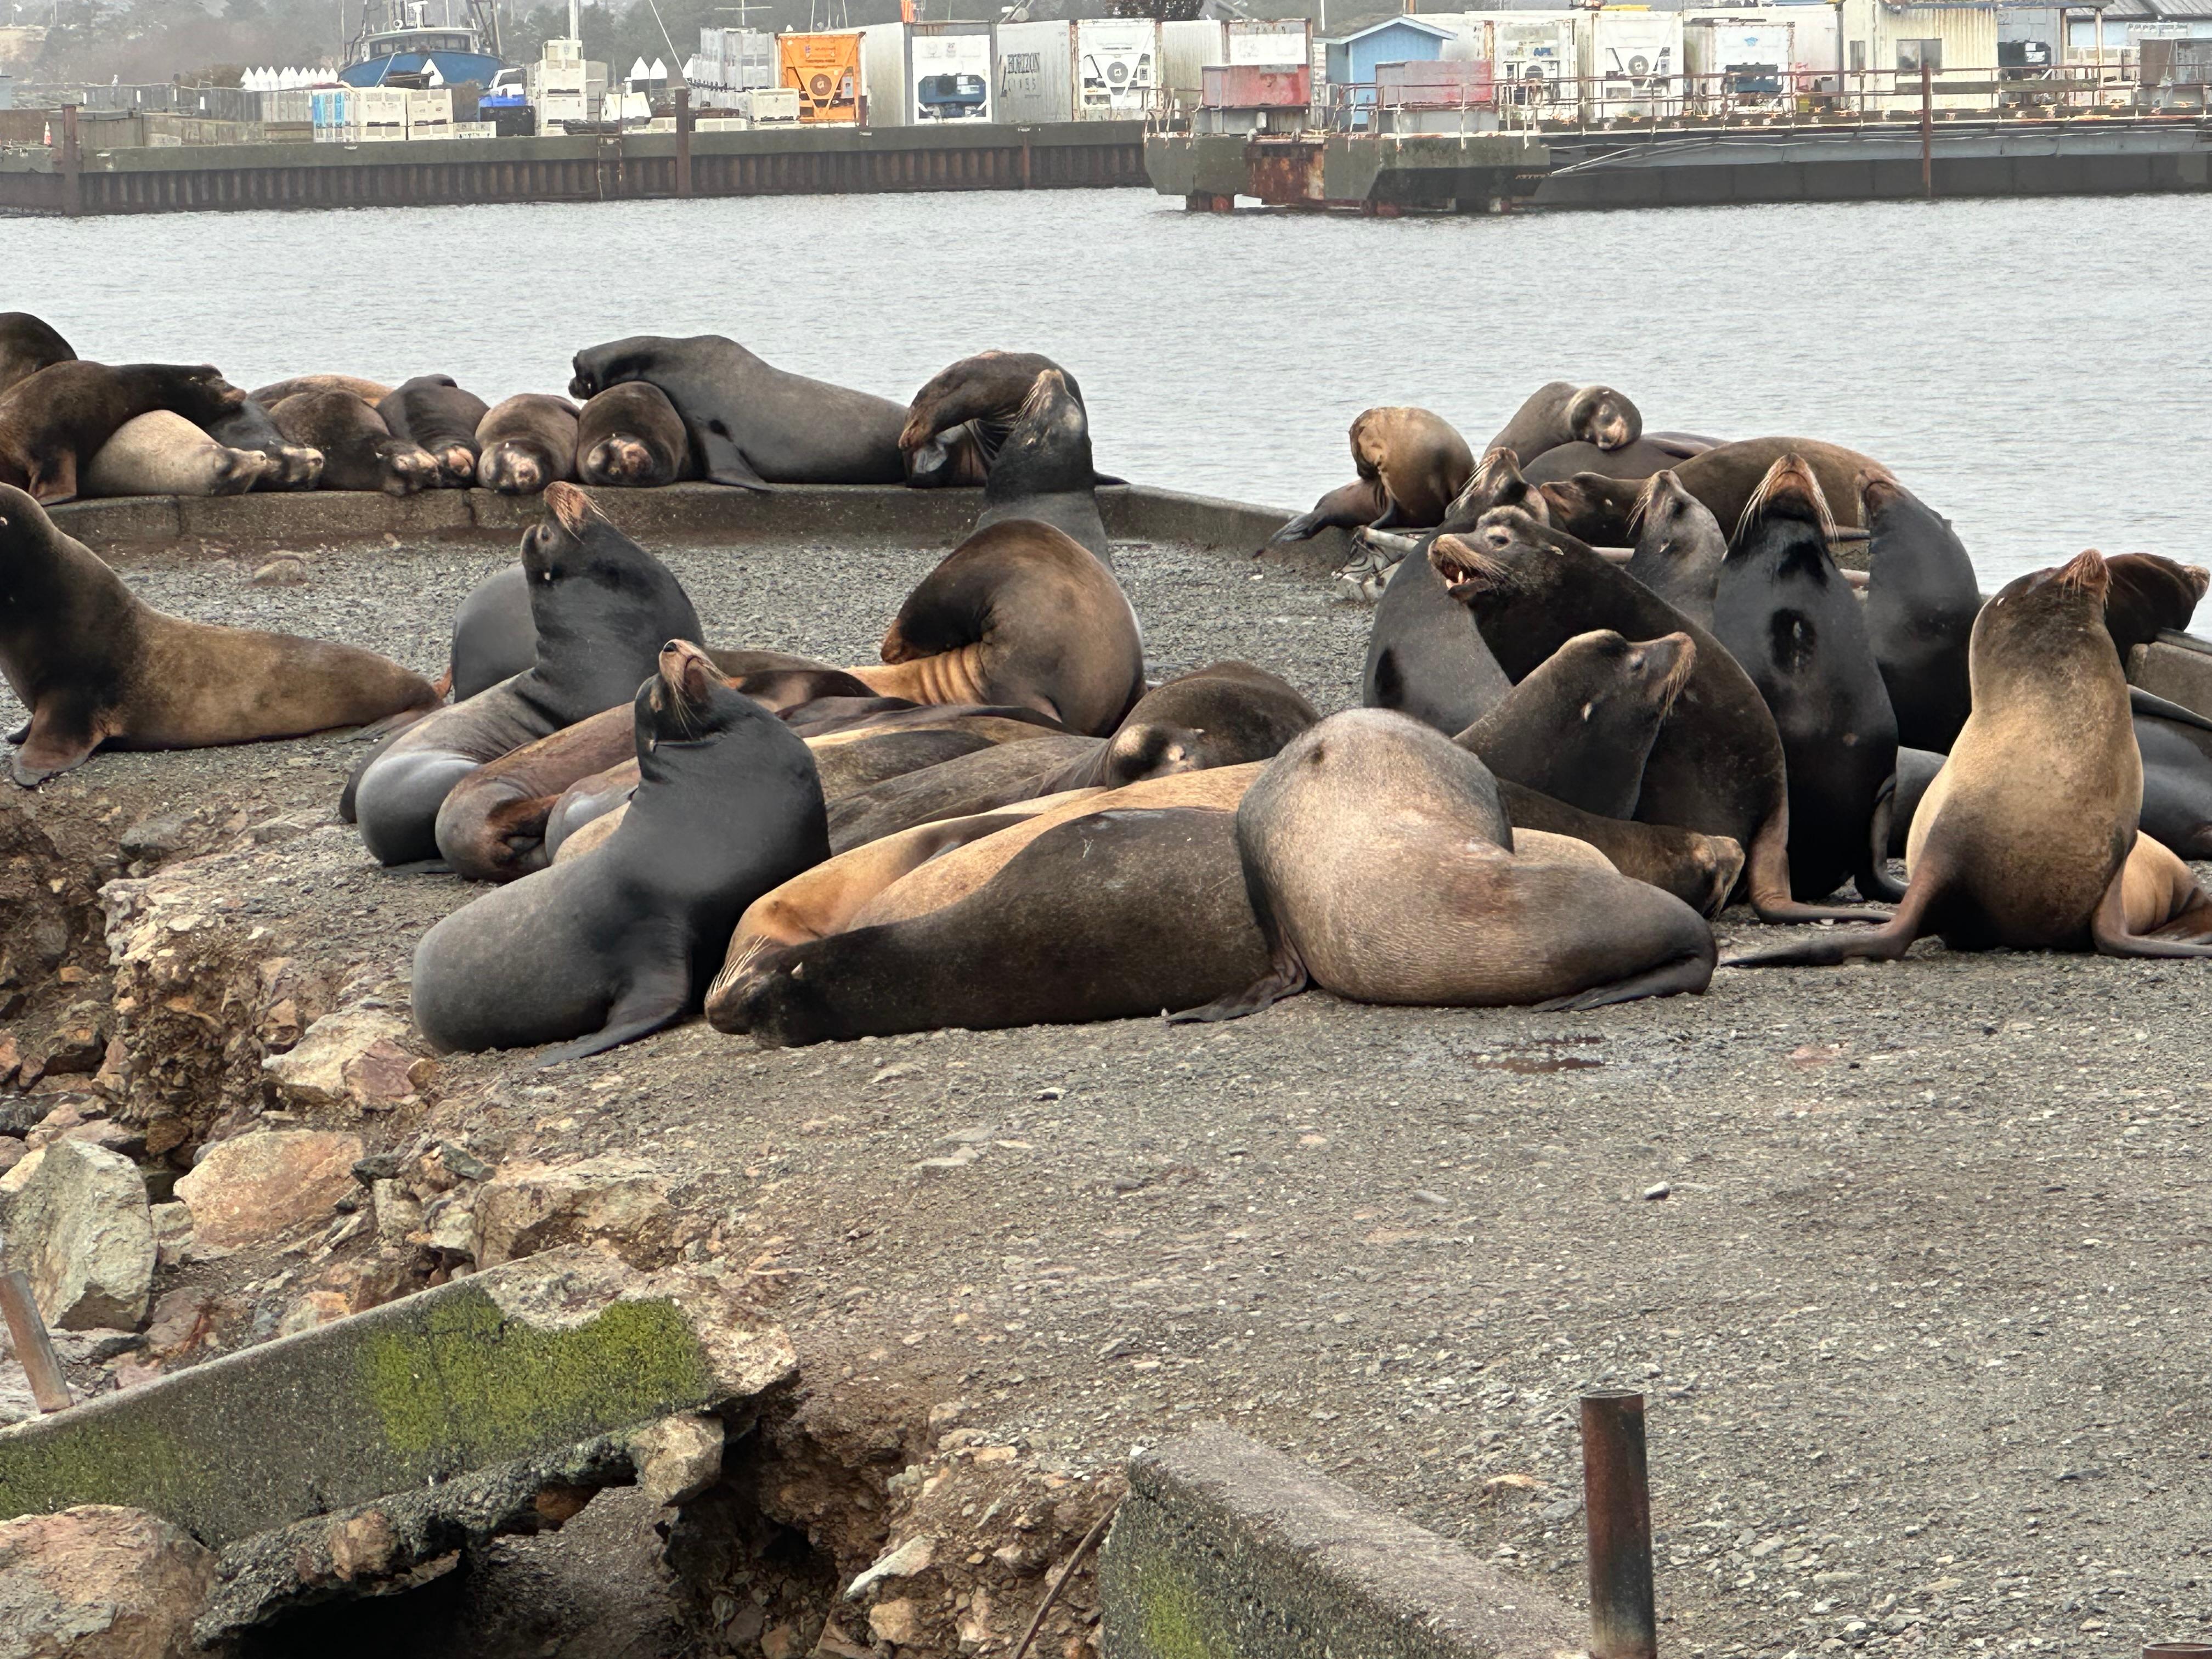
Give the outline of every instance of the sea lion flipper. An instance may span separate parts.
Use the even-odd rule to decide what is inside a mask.
[[[15,781],[27,787],[35,787],[48,777],[85,763],[109,734],[94,721],[71,722],[50,702],[41,703],[17,740],[18,745],[10,763]]]
[[[609,1012],[607,1024],[600,1030],[570,1042],[545,1049],[538,1059],[539,1070],[601,1053],[667,1027],[683,1016],[690,999],[688,975],[678,966],[662,964],[642,973],[622,992]]]
[[[1243,990],[1227,994],[1203,1006],[1167,1015],[1168,1024],[1212,1023],[1244,1018],[1309,989],[1312,982],[1304,961],[1287,940],[1277,939],[1267,974]]]
[[[74,500],[78,492],[76,455],[73,450],[64,447],[54,454],[50,460],[35,462],[30,471],[27,492],[41,506],[57,505]]]
[[[4,740],[9,744],[20,746],[27,740],[31,730],[31,722],[27,720],[16,728],[7,734]]]
[[[1711,982],[1717,953],[1710,948],[1701,952],[1692,952],[1622,980],[1533,1005],[1532,1012],[1584,1011],[1637,1000],[1683,994],[1703,994]]]
[[[1869,845],[1864,850],[1862,866],[1853,874],[1853,882],[1863,899],[1894,903],[1901,902],[1907,889],[1890,874],[1887,867],[1898,781],[1894,771],[1878,792],[1869,825]]]
[[[753,467],[726,428],[719,421],[702,426],[692,434],[702,463],[702,476],[709,482],[771,494],[774,488]]]

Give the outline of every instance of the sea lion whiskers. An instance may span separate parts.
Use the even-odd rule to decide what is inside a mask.
[[[1429,547],[1430,563],[1446,583],[1448,592],[1455,599],[1510,586],[1515,579],[1510,567],[1486,553],[1459,535],[1439,536]]]
[[[2062,583],[2069,592],[2092,594],[2102,599],[2112,586],[2110,571],[2102,555],[2095,549],[2087,550],[2054,573],[2054,579]]]
[[[1770,513],[1814,524],[1820,529],[1824,544],[1832,545],[1838,534],[1835,519],[1809,464],[1794,452],[1780,457],[1770,467],[1747,502],[1731,538],[1731,545],[1745,538]]]
[[[1692,676],[1697,664],[1697,646],[1687,634],[1677,633],[1664,637],[1679,642],[1675,660],[1659,688],[1659,701],[1662,719],[1672,711],[1676,700]]]

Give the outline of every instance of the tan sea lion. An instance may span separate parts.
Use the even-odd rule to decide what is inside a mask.
[[[154,410],[168,410],[199,426],[244,404],[246,397],[210,365],[133,364],[119,366],[73,360],[49,366],[0,392],[0,482],[22,489],[44,505],[68,501],[78,494],[80,472],[126,423]]]
[[[1475,471],[1475,459],[1465,440],[1446,422],[1428,410],[1410,406],[1378,406],[1364,410],[1351,424],[1348,436],[1357,480],[1322,497],[1311,511],[1290,520],[1270,539],[1270,546],[1306,540],[1327,528],[1419,528],[1437,526]]]
[[[81,763],[100,747],[161,750],[227,744],[368,724],[436,706],[437,696],[422,678],[374,653],[334,643],[187,621],[149,607],[103,561],[58,530],[28,494],[0,485],[0,669],[33,719],[12,763],[15,781],[27,786]]]
[[[126,422],[95,453],[80,481],[83,494],[94,497],[152,495],[215,496],[243,494],[257,486],[271,468],[270,458],[258,452],[226,447],[182,415],[155,410]]]
[[[395,390],[393,386],[360,377],[335,374],[315,374],[290,377],[251,391],[250,399],[267,409],[291,396],[307,392],[343,391],[360,398],[373,407]]]

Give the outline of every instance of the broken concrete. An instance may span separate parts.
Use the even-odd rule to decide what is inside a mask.
[[[316,1516],[570,1449],[683,1411],[741,1406],[791,1377],[796,1363],[782,1330],[757,1323],[712,1279],[678,1273],[645,1279],[601,1255],[574,1250],[459,1280],[0,1432],[0,1518],[91,1503],[123,1504],[163,1516],[215,1548]]]
[[[474,1255],[480,1266],[490,1267],[561,1245],[588,1242],[603,1242],[635,1265],[646,1266],[665,1260],[673,1219],[667,1181],[648,1159],[613,1154],[567,1164],[520,1164],[502,1169],[478,1192],[474,1203]]]
[[[7,1173],[7,1194],[0,1199],[0,1270],[21,1270],[28,1276],[35,1299],[48,1324],[64,1329],[135,1326],[145,1317],[156,1255],[145,1184],[134,1164],[117,1152],[84,1140],[64,1138],[31,1152]]]
[[[1109,1535],[1099,1569],[1107,1659],[1562,1659],[1583,1648],[1586,1621],[1532,1585],[1509,1579],[1458,1544],[1427,1532],[1302,1464],[1221,1426],[1204,1428],[1132,1460],[1129,1492]]]
[[[127,1508],[88,1506],[0,1523],[0,1659],[172,1659],[187,1650],[190,1624],[215,1577],[215,1557],[188,1536],[160,1518]]]

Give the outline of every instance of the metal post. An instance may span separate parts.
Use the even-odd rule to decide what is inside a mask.
[[[674,114],[676,127],[676,193],[682,198],[689,198],[693,195],[692,160],[693,114],[691,110],[690,89],[686,84],[674,88]]]
[[[2143,1659],[2212,1659],[2212,1644],[2187,1641],[2150,1644],[2142,1650]]]
[[[51,1413],[68,1408],[73,1401],[58,1357],[33,1296],[27,1275],[18,1270],[0,1273],[0,1316],[3,1316],[15,1352],[27,1374],[35,1402],[41,1412]]]
[[[1583,1395],[1581,1405],[1591,1616],[1590,1659],[1656,1659],[1656,1635],[1644,1395],[1627,1390],[1599,1390]]]
[[[1930,66],[1923,57],[1921,64],[1921,107],[1920,127],[1921,146],[1921,171],[1923,198],[1932,199],[1932,74]]]
[[[65,216],[75,217],[80,214],[82,206],[82,187],[81,181],[82,154],[79,125],[79,106],[71,103],[63,107],[63,134],[61,163],[63,181],[63,210]]]

